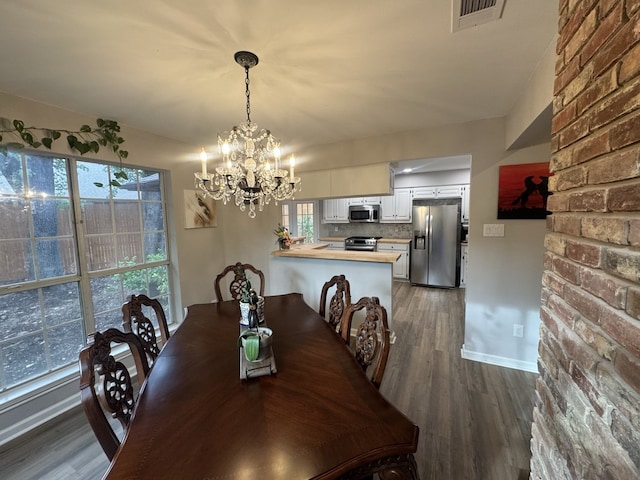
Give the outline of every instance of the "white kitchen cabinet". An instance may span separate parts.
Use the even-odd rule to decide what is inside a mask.
[[[436,193],[436,187],[417,187],[412,189],[413,199],[430,199],[437,198]]]
[[[462,223],[469,223],[469,208],[470,186],[468,185],[462,185],[462,198],[461,213]]]
[[[393,277],[400,279],[409,279],[409,265],[410,245],[407,243],[387,243],[379,241],[377,245],[377,251],[382,252],[400,253],[400,256],[393,266]]]
[[[436,187],[436,198],[462,198],[462,185],[451,185],[449,186],[440,186]]]
[[[381,196],[373,196],[371,197],[356,197],[348,199],[348,205],[381,205]]]
[[[348,223],[348,199],[328,199],[323,201],[323,223]]]
[[[381,197],[381,210],[380,223],[411,223],[412,219],[412,189],[406,188],[402,189],[394,189],[394,196]]]
[[[460,274],[460,287],[465,288],[466,286],[466,280],[468,265],[468,245],[462,245],[461,248]]]

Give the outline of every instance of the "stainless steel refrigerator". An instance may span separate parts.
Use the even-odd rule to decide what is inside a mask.
[[[458,267],[460,254],[460,211],[461,201],[457,199],[436,199],[432,200],[413,200],[413,239],[411,247],[411,257],[410,280],[412,284],[439,287],[454,287],[458,285],[459,279]]]

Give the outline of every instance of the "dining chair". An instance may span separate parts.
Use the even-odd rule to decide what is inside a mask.
[[[229,292],[233,300],[239,299],[240,293],[243,289],[245,284],[245,277],[247,271],[252,272],[246,278],[250,281],[252,286],[260,296],[264,296],[265,282],[265,278],[263,272],[250,264],[238,262],[236,264],[227,266],[216,278],[214,283],[216,298],[219,303],[224,300],[222,293],[221,284],[225,276],[232,271],[234,276],[229,285]],[[259,288],[256,288],[256,283],[259,283]]]
[[[379,389],[385,370],[390,348],[390,334],[388,325],[386,309],[379,302],[378,297],[362,297],[357,302],[347,306],[343,319],[341,330],[343,339],[347,344],[351,345],[350,333],[354,314],[358,311],[365,309],[365,317],[363,322],[358,326],[352,348],[356,360],[367,374],[375,387]]]
[[[125,432],[128,427],[136,400],[136,393],[133,387],[142,385],[150,369],[141,342],[135,334],[112,328],[88,335],[88,345],[81,350],[79,356],[81,401],[90,425],[109,460],[112,460],[120,444],[120,440],[108,418],[117,419]],[[127,344],[134,361],[137,377],[136,386],[127,368],[122,362],[116,360],[112,353],[112,345]]]
[[[152,321],[145,315],[143,307],[150,307],[154,312],[159,329],[163,346],[168,342],[170,335],[164,310],[159,300],[150,298],[146,295],[142,294],[138,295],[133,294],[128,301],[122,305],[123,321],[123,331],[135,333],[139,338],[145,351],[152,363],[156,359],[160,352],[161,348],[158,344],[155,332],[155,327]],[[133,324],[135,324],[135,331],[133,325]]]
[[[322,288],[318,313],[341,335],[341,322],[347,306],[351,304],[350,282],[345,278],[344,274],[333,276],[329,281],[325,282]],[[335,290],[329,301],[328,310],[327,309],[327,299],[329,292],[335,286]]]

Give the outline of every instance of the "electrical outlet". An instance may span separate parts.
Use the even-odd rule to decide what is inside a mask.
[[[522,338],[523,336],[524,330],[524,326],[520,324],[513,324],[513,336],[516,337]]]

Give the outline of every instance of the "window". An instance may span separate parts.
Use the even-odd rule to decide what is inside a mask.
[[[314,243],[318,232],[318,213],[317,202],[313,201],[290,201],[282,204],[282,224],[287,227],[293,237],[304,237],[306,243]]]
[[[120,187],[109,187],[111,165],[69,159],[10,152],[0,158],[0,392],[77,362],[78,352],[85,343],[86,333],[111,327],[121,328],[121,306],[131,293],[144,293],[161,301],[171,322],[171,291],[169,285],[164,195],[161,171],[127,168],[128,182]],[[103,182],[107,187],[96,187],[93,182]]]

